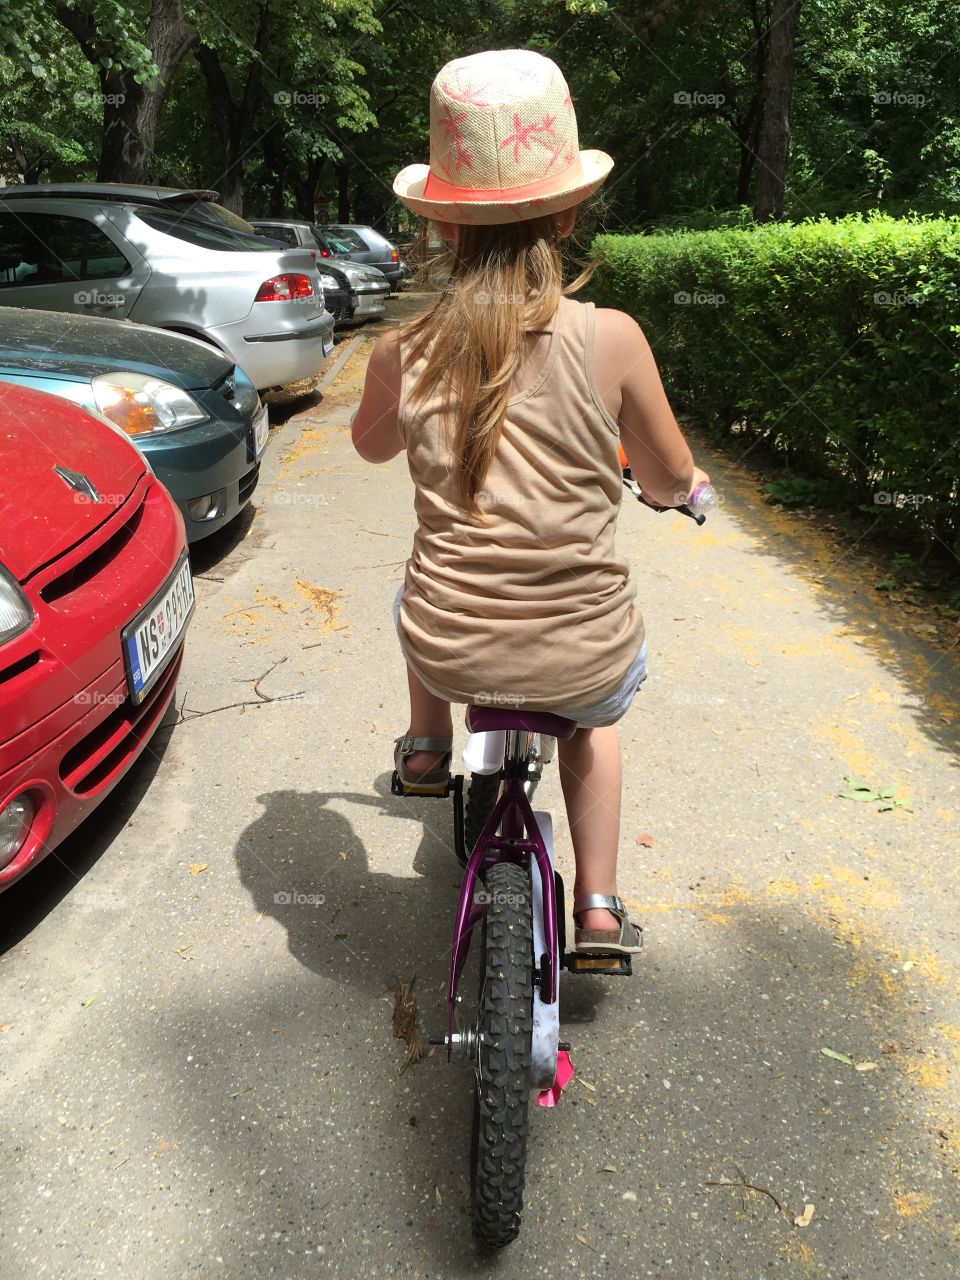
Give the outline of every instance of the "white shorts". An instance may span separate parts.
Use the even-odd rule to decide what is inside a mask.
[[[550,709],[551,713],[573,721],[580,727],[604,727],[614,724],[626,713],[635,695],[647,676],[647,644],[645,638],[639,652],[617,688],[605,698],[589,707],[583,708],[555,707]],[[403,643],[399,628],[399,611],[404,588],[401,583],[393,603],[393,617],[402,652]],[[415,666],[404,651],[404,658],[426,689],[436,697],[447,700],[418,675]]]

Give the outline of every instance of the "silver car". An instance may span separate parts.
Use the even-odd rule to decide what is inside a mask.
[[[384,314],[385,302],[391,291],[390,283],[382,271],[375,267],[357,263],[346,257],[332,254],[311,223],[276,219],[255,219],[250,224],[263,235],[280,240],[288,244],[317,250],[322,260],[318,260],[321,274],[326,262],[336,266],[348,279],[352,296],[353,312],[350,321],[359,321]]]
[[[316,252],[271,246],[244,221],[215,202],[216,192],[102,184],[64,184],[0,188],[0,304],[126,318],[193,336],[218,347],[243,368],[259,391],[315,376],[333,348],[333,318],[325,308]]]

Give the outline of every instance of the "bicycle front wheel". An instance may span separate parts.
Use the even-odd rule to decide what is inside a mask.
[[[519,1234],[523,1196],[530,1087],[533,982],[531,903],[529,875],[513,863],[497,863],[489,869],[486,879],[486,915],[484,924],[483,979],[477,1021],[478,1053],[471,1159],[472,1226],[475,1237],[488,1246],[503,1247]]]

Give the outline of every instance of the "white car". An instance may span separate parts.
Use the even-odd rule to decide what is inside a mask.
[[[216,203],[216,192],[104,184],[54,184],[0,188],[0,304],[126,318],[199,338],[219,348],[242,367],[259,391],[317,375],[333,348],[333,318],[325,308],[316,252],[272,246],[245,221]]]

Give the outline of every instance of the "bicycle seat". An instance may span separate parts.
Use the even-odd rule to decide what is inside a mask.
[[[518,710],[472,705],[468,709],[466,719],[468,729],[472,732],[517,730],[551,736],[560,739],[570,739],[577,729],[576,722],[551,713],[525,712]]]

